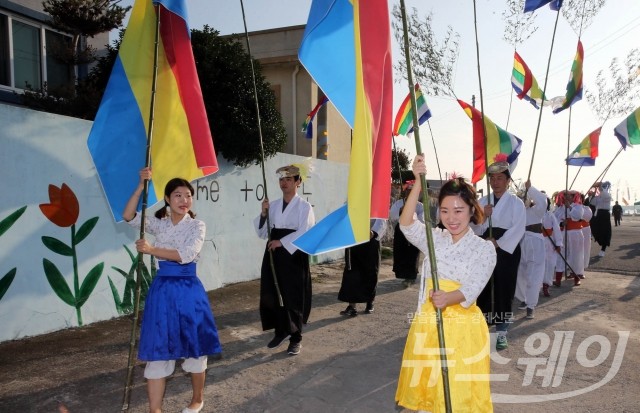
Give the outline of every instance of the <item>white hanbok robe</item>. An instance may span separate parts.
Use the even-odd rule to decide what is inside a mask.
[[[545,263],[545,241],[542,233],[526,231],[520,243],[521,251],[520,263],[518,269],[518,277],[516,287],[515,297],[521,301],[527,303],[527,308],[534,309],[538,302],[539,292],[543,282]],[[528,193],[533,201],[533,206],[526,208],[526,225],[541,224],[544,215],[546,211],[546,196],[533,186],[529,188]]]
[[[563,233],[561,230],[557,219],[553,213],[547,210],[542,220],[543,230],[546,234],[545,239],[545,269],[543,279],[543,284],[551,285],[553,281],[557,260],[561,260],[556,249],[556,246],[562,249],[563,245]],[[549,240],[552,239],[553,243]]]
[[[497,251],[497,262],[493,274],[493,282],[489,282],[478,298],[477,303],[491,324],[497,324],[500,329],[506,329],[507,323],[512,316],[512,302],[515,292],[520,254],[519,241],[524,237],[526,218],[524,203],[515,195],[510,193],[504,193],[498,203],[492,202],[495,204],[491,218],[492,226],[494,230],[493,235],[499,247]],[[489,219],[485,219],[484,223],[477,225],[471,225],[476,234],[483,235],[489,226]],[[488,197],[484,196],[479,202],[483,208],[488,202]],[[499,235],[497,229],[503,234],[499,237],[495,235]]]
[[[269,219],[271,228],[290,229],[295,231],[280,239],[283,247],[291,254],[295,253],[297,247],[291,243],[315,224],[315,216],[311,204],[304,200],[296,193],[283,212],[282,210],[283,202],[281,198],[271,202],[269,208]],[[260,214],[253,221],[256,232],[259,237],[263,239],[267,239],[268,235],[266,224],[260,227]]]
[[[587,269],[589,265],[591,252],[591,228],[589,223],[593,215],[592,209],[587,206],[583,205],[583,225],[582,230],[583,236],[584,258],[584,269]]]
[[[584,239],[581,228],[566,231],[566,241],[562,253],[574,274],[583,274],[584,270],[584,247],[583,245]],[[584,211],[582,205],[578,204],[572,204],[569,209],[567,219],[576,222],[582,220]],[[564,223],[565,213],[565,207],[561,206],[556,209],[555,214],[559,221]],[[564,272],[565,264],[562,258],[558,257],[556,264],[556,272]],[[566,225],[564,225],[563,229],[566,229]]]
[[[491,221],[493,227],[506,229],[506,232],[496,241],[501,249],[511,254],[519,244],[524,235],[526,222],[526,217],[524,204],[516,195],[509,193],[504,193],[497,204],[495,204],[492,212]],[[488,218],[481,224],[470,224],[476,234],[481,236],[489,227],[489,220]],[[483,207],[488,204],[488,195],[479,199],[479,204]],[[490,195],[492,200],[494,195]]]

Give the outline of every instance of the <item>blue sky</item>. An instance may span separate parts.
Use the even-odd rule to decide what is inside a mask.
[[[564,188],[566,170],[563,163],[568,147],[571,152],[587,134],[601,125],[585,98],[572,107],[569,143],[569,110],[553,115],[549,108],[544,108],[534,156],[533,148],[539,114],[530,104],[513,98],[508,130],[524,141],[519,163],[514,175],[515,179],[525,179],[529,173],[532,158],[531,178],[533,185],[549,193]],[[486,114],[499,126],[505,127],[511,98],[510,77],[513,59],[513,47],[502,39],[505,24],[501,16],[506,3],[501,0],[476,0],[484,108]],[[596,92],[593,82],[598,72],[608,68],[613,57],[623,61],[630,49],[640,47],[640,2],[636,0],[609,0],[588,28],[584,29],[581,37],[585,52],[584,83],[586,90]],[[466,0],[428,1],[406,0],[407,9],[416,7],[421,16],[433,12],[435,32],[443,34],[449,24],[462,37],[453,90],[459,98],[470,103],[472,95],[476,94],[476,106],[480,106],[474,29],[473,2]],[[429,97],[427,99],[433,115],[430,122],[442,174],[454,172],[471,177],[471,123],[454,99]],[[311,0],[244,0],[248,30],[253,31],[305,24]],[[206,23],[223,34],[244,32],[240,0],[188,0],[191,28],[202,28]],[[560,16],[549,72],[546,95],[552,97],[564,94],[578,38],[564,18]],[[535,12],[537,32],[517,49],[543,87],[556,13],[544,7]],[[640,161],[640,148],[629,148],[615,159],[605,178],[613,184],[612,195],[640,201],[640,177],[637,166]],[[620,146],[612,130],[623,118],[609,119],[604,125],[600,141],[600,154],[595,167],[583,168],[572,187],[584,192],[614,157]],[[421,127],[421,145],[427,156],[429,179],[438,179],[433,143],[428,127]],[[394,112],[408,91],[407,84],[395,83],[394,88]],[[415,154],[414,140],[398,136],[397,145]],[[578,169],[570,166],[568,181],[570,185]],[[400,59],[398,45],[394,45],[394,59]],[[389,0],[389,9],[399,1]],[[640,99],[636,97],[635,105],[640,107]],[[132,4],[132,0],[124,0],[122,4]]]

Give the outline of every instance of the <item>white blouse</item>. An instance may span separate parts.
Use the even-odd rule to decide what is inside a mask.
[[[460,304],[466,308],[470,307],[475,301],[484,288],[490,278],[496,263],[496,253],[495,248],[491,242],[476,236],[470,227],[461,239],[454,243],[451,235],[447,229],[432,228],[438,274],[440,278],[455,281],[461,284],[460,290],[466,299]],[[427,295],[425,278],[430,278],[431,270],[426,235],[425,225],[415,220],[411,226],[399,226],[406,238],[410,242],[424,253],[425,257],[422,268],[419,306],[426,301]]]
[[[183,218],[178,224],[174,225],[169,217],[158,219],[153,214],[145,216],[145,232],[155,236],[154,246],[159,248],[176,249],[181,259],[182,264],[193,262],[197,262],[205,239],[206,226],[204,222],[193,218],[186,213]],[[141,214],[136,213],[136,215],[128,224],[136,228],[140,228],[141,220]]]

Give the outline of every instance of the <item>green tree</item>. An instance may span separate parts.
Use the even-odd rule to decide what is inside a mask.
[[[221,38],[218,31],[206,25],[200,30],[192,30],[192,44],[197,69],[216,150],[221,156],[241,167],[260,162],[261,154],[253,84],[249,57],[238,38]],[[286,134],[281,115],[276,108],[276,97],[262,74],[260,64],[254,60],[265,157],[273,157],[286,144]]]
[[[409,45],[409,53],[411,58],[414,82],[418,82],[425,94],[435,96],[455,96],[453,92],[453,80],[454,70],[459,53],[459,34],[449,26],[443,39],[439,42],[433,29],[433,13],[427,14],[422,20],[418,14],[417,9],[413,8],[411,13],[407,15],[407,26]],[[400,7],[396,4],[392,10],[394,35],[400,45],[404,45],[403,25]],[[401,59],[394,66],[398,75],[397,82],[407,81],[408,77],[405,63],[406,59],[404,47],[400,47]]]
[[[91,70],[86,78],[78,80],[74,87],[75,93],[71,93],[64,97],[60,97],[49,93],[45,90],[31,91],[26,90],[22,98],[23,104],[31,109],[89,120],[94,120],[118,53],[120,43],[124,34],[124,29],[121,29],[119,38],[110,45],[106,45],[106,53],[97,58]]]
[[[391,154],[392,170],[391,175],[393,183],[400,183],[400,184],[413,177],[413,173],[410,168],[411,163],[409,158],[409,154],[405,150],[401,149],[393,149]]]
[[[72,35],[72,41],[54,42],[48,46],[47,53],[68,66],[71,73],[72,82],[67,85],[52,88],[45,84],[40,88],[28,88],[22,96],[23,104],[32,109],[93,120],[118,50],[107,45],[107,55],[98,57],[94,48],[87,46],[83,49],[79,48],[80,37],[89,37],[121,27],[125,15],[132,7],[119,7],[120,0],[44,0],[43,5],[44,11],[51,16],[50,24],[56,29]],[[89,64],[97,61],[97,66],[93,67],[89,76],[85,79],[75,79],[74,70],[75,65]],[[102,65],[108,65],[108,71],[104,73]],[[96,82],[96,76],[104,78]]]
[[[586,98],[591,108],[598,116],[602,123],[611,118],[626,116],[636,108],[640,98],[640,49],[635,48],[629,51],[622,67],[618,58],[614,58],[606,71],[600,70],[596,77],[594,90],[586,89]]]

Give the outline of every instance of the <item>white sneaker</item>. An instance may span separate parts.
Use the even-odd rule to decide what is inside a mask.
[[[598,257],[603,257],[605,256],[605,252],[604,251],[600,251],[598,255],[600,256]]]

